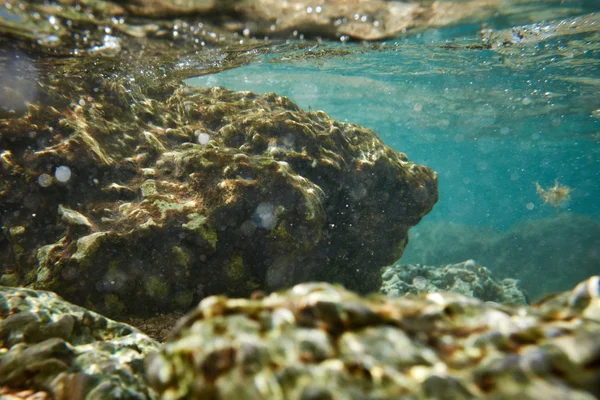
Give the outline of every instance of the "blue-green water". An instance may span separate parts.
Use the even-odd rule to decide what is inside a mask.
[[[511,46],[485,46],[477,25],[426,31],[421,34],[375,45],[315,41],[307,49],[285,51],[278,48],[276,53],[243,67],[192,79],[187,83],[203,86],[219,86],[262,93],[271,92],[287,96],[304,108],[324,111],[338,120],[359,124],[375,130],[389,146],[408,155],[411,160],[431,167],[439,173],[439,202],[421,224],[411,230],[411,242],[402,261],[430,263],[460,262],[467,258],[476,258],[499,274],[521,278],[526,288],[536,295],[566,288],[592,273],[600,272],[600,172],[600,39],[600,17],[594,13],[583,17],[534,26],[543,35],[527,38]],[[545,203],[536,192],[535,180],[545,187],[552,186],[556,180],[572,189],[571,198],[555,207]],[[510,21],[488,21],[501,37],[511,37]],[[578,26],[576,34],[559,30],[567,24]],[[482,228],[493,233],[479,243]],[[540,272],[553,275],[540,284]],[[456,224],[449,232],[448,223]],[[328,51],[334,55],[319,56]]]
[[[192,79],[191,84],[205,86],[222,86],[236,90],[277,93],[289,97],[304,108],[319,109],[342,121],[357,123],[375,130],[388,145],[407,154],[410,159],[433,168],[439,173],[440,201],[428,219],[443,219],[482,226],[506,228],[525,218],[543,217],[557,213],[553,207],[542,207],[532,182],[539,181],[544,187],[553,184],[554,180],[574,188],[572,201],[561,208],[600,218],[600,184],[598,169],[600,161],[600,119],[592,115],[600,106],[600,77],[599,73],[600,49],[594,48],[582,54],[547,57],[548,53],[561,53],[560,48],[581,37],[559,38],[523,48],[523,54],[504,55],[492,50],[466,48],[481,42],[471,29],[465,29],[467,35],[450,41],[444,32],[432,31],[423,36],[388,42],[381,48],[340,57],[300,59],[283,56],[277,59],[264,59],[245,67]],[[326,43],[305,52],[336,48],[361,51],[361,45]]]

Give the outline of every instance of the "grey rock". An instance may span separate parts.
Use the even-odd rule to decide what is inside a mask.
[[[69,303],[52,293],[0,286],[0,346],[4,349],[0,354],[0,385],[10,387],[43,390],[55,398],[62,399],[154,399],[155,393],[146,386],[144,374],[144,359],[149,353],[158,349],[158,344],[148,337],[130,326],[110,320],[95,313]]]
[[[398,263],[382,269],[382,284],[380,292],[394,296],[402,296],[408,294],[418,294],[445,291],[453,292],[487,301],[514,304],[527,304],[527,296],[519,287],[519,281],[512,279],[496,280],[488,269],[480,265],[473,260],[468,260],[461,263],[444,265],[437,267],[418,264],[402,264]]]

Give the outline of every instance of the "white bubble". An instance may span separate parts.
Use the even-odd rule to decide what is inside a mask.
[[[194,132],[197,137],[197,139],[198,143],[204,145],[208,143],[211,137],[210,134],[204,132],[196,131]]]
[[[38,184],[43,187],[49,187],[51,184],[52,186],[53,179],[50,175],[46,174],[41,174],[38,178]]]
[[[416,289],[421,290],[425,289],[427,285],[427,279],[421,276],[415,276],[417,277],[413,278],[413,285]]]
[[[37,99],[37,90],[38,74],[35,64],[25,54],[18,52],[12,53],[8,52],[2,56],[2,72],[0,75],[0,113],[22,113],[27,111],[27,104]],[[0,20],[2,15],[0,10]]]
[[[270,203],[262,202],[257,207],[253,216],[252,220],[256,225],[257,227],[266,229],[271,230],[276,226],[277,222],[277,216],[275,211],[275,207]]]
[[[528,97],[524,97],[521,101],[523,105],[530,105],[532,103],[532,99]]]
[[[532,202],[530,202],[526,204],[526,208],[529,210],[533,210],[535,206]]]
[[[106,57],[113,57],[117,55],[121,50],[119,38],[109,35],[104,35],[104,43],[100,46],[94,46],[88,50],[90,54],[94,55],[98,55]]]
[[[71,171],[69,167],[67,166],[60,166],[58,167],[57,167],[54,174],[56,179],[60,182],[64,183],[68,182],[71,177]]]

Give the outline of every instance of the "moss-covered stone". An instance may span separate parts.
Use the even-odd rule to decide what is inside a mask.
[[[77,241],[77,248],[76,252],[72,255],[71,259],[79,264],[84,269],[93,264],[96,253],[101,247],[103,239],[106,235],[106,232],[97,232],[86,236],[81,237]]]
[[[181,320],[165,345],[147,361],[150,385],[164,398],[177,399],[202,398],[206,392],[218,398],[255,399],[323,398],[336,399],[380,398],[385,399],[502,399],[516,397],[541,400],[551,397],[591,399],[600,395],[600,366],[593,362],[600,353],[597,338],[600,333],[600,277],[594,276],[573,289],[532,306],[502,305],[448,292],[398,298],[376,295],[364,298],[337,286],[322,283],[300,284],[289,290],[251,299],[233,299],[222,296],[206,298]]]
[[[114,294],[106,294],[104,297],[104,305],[106,309],[110,314],[115,315],[121,315],[126,312],[127,308],[125,304],[121,301],[118,295]]]
[[[169,293],[169,284],[157,276],[151,276],[144,282],[145,294],[157,302],[161,299],[165,299]]]
[[[182,266],[187,269],[189,267],[190,259],[190,254],[185,249],[180,246],[174,246],[171,250],[171,251],[173,258],[175,264]]]
[[[244,266],[243,258],[238,254],[234,254],[228,261],[225,266],[226,272],[227,277],[234,282],[238,281],[244,277],[246,273]]]
[[[19,278],[17,274],[15,273],[4,273],[0,278],[0,285],[5,286],[17,286],[19,282]]]

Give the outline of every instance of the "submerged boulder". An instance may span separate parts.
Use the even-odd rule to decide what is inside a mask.
[[[401,257],[409,229],[431,210],[438,197],[436,172],[408,161],[406,156],[387,147],[373,131],[333,120],[323,112],[305,112],[283,96],[229,91],[221,88],[203,89],[183,85],[180,79],[236,66],[263,52],[274,52],[267,42],[238,38],[207,22],[193,24],[173,19],[130,18],[130,12],[151,15],[134,7],[168,6],[167,2],[91,2],[88,8],[65,4],[42,5],[34,2],[17,7],[7,2],[7,21],[0,21],[0,63],[13,79],[0,79],[0,128],[0,199],[3,234],[0,244],[0,283],[54,291],[72,301],[111,315],[188,309],[194,302],[210,294],[246,295],[257,289],[270,290],[309,280],[340,282],[359,291],[377,291],[380,281],[379,268]],[[213,2],[173,2],[174,14],[199,12]]]
[[[61,141],[33,152],[18,146],[3,153],[9,178],[1,199],[14,209],[5,215],[5,229],[24,283],[38,289],[53,290],[78,303],[111,313],[185,309],[204,295],[219,293],[245,295],[257,289],[269,290],[308,280],[337,281],[359,291],[375,291],[379,286],[379,267],[400,257],[406,244],[408,229],[429,212],[438,199],[436,172],[408,161],[406,156],[387,147],[373,131],[351,124],[337,122],[322,112],[304,112],[285,97],[181,86],[162,102],[153,99],[133,100],[126,113],[99,99],[82,99],[68,112],[47,110],[42,121],[32,110],[18,122],[4,123],[9,137],[33,128],[38,135],[54,128],[60,132]],[[22,197],[29,203],[30,213],[20,212]]]

